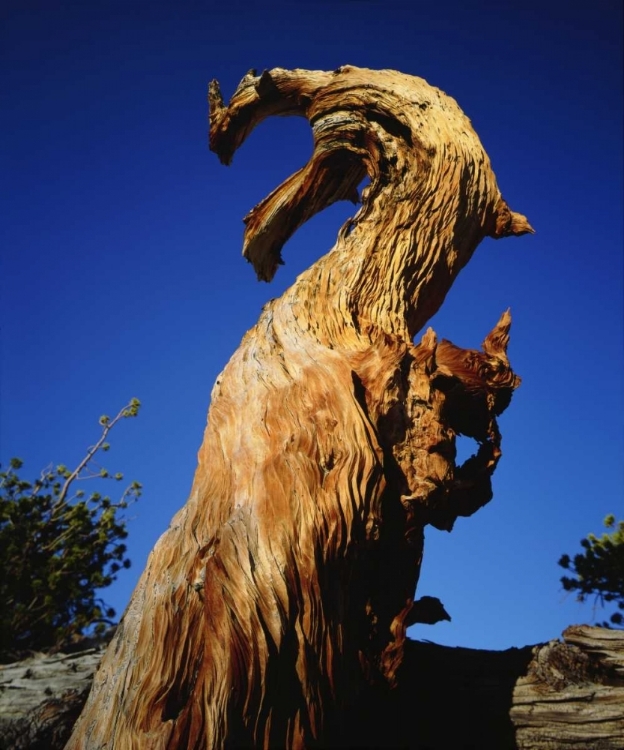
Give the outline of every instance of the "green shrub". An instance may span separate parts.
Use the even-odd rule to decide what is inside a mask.
[[[124,477],[118,473],[113,475],[96,463],[96,455],[110,448],[106,440],[111,430],[120,420],[137,416],[141,402],[133,398],[114,419],[104,416],[99,419],[103,434],[73,471],[62,465],[46,468],[34,482],[25,481],[19,475],[23,461],[13,458],[8,469],[0,472],[0,661],[6,662],[18,657],[26,650],[45,650],[62,644],[90,629],[100,632],[113,622],[116,612],[95,594],[112,583],[121,569],[130,567],[123,541],[127,536],[126,521],[120,512],[140,497],[142,487],[138,482],[131,482],[116,502],[96,491],[88,495],[77,487],[80,481],[99,478],[103,481],[120,482]]]
[[[610,533],[605,533],[600,537],[590,534],[580,542],[585,552],[577,554],[571,559],[569,555],[563,555],[558,562],[560,566],[572,572],[575,577],[563,576],[561,580],[564,590],[577,592],[577,599],[582,602],[592,596],[603,605],[614,603],[619,610],[624,610],[624,520],[616,523],[614,515],[608,515],[603,522]],[[624,617],[621,611],[612,614],[609,622],[601,623],[607,627],[624,625]]]

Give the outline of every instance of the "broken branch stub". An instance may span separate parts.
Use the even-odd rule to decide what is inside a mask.
[[[301,114],[311,122],[315,143],[312,160],[253,209],[246,219],[244,251],[261,279],[271,279],[281,259],[281,247],[303,221],[338,199],[357,199],[357,187],[366,173],[372,178],[360,209],[340,232],[335,247],[306,271],[279,299],[270,301],[215,383],[192,493],[156,546],[94,682],[93,691],[67,748],[188,748],[328,746],[339,724],[371,685],[394,685],[403,656],[406,625],[417,617],[412,606],[422,558],[425,525],[450,530],[458,516],[469,515],[491,499],[491,476],[500,457],[500,435],[496,421],[518,383],[506,355],[511,316],[505,312],[479,351],[460,349],[428,329],[417,346],[411,342],[442,302],[453,281],[483,237],[532,232],[527,220],[507,208],[480,142],[456,102],[422,80],[391,71],[372,71],[346,66],[332,73],[298,70],[246,74],[227,107],[215,81],[210,86],[210,146],[226,165],[253,128],[269,115]],[[458,468],[454,438],[462,432],[478,441],[475,455]]]

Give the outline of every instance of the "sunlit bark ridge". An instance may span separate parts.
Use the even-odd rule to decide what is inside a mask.
[[[490,477],[501,454],[497,419],[518,383],[506,356],[511,315],[506,311],[479,351],[460,349],[428,329],[417,346],[411,341],[440,306],[454,279],[484,236],[504,237],[533,231],[524,217],[508,209],[479,140],[455,101],[421,79],[386,70],[374,71],[345,66],[333,72],[275,69],[258,76],[249,72],[225,107],[216,81],[210,84],[210,147],[225,164],[257,124],[270,115],[305,115],[313,129],[315,146],[311,159],[247,215],[244,253],[262,280],[270,280],[281,262],[282,245],[304,221],[336,200],[358,201],[357,187],[367,173],[370,177],[359,211],[341,229],[334,248],[311,267],[279,299],[270,301],[216,382],[191,495],[156,546],[97,675],[92,693],[67,748],[221,748],[227,746],[322,747],[368,685],[395,683],[421,563],[425,524],[451,530],[457,515],[470,515],[491,499]],[[478,440],[477,454],[457,468],[454,437],[461,432]]]

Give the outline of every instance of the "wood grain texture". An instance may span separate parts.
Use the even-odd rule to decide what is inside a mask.
[[[516,730],[516,742],[519,750],[554,750],[565,747],[581,750],[620,750],[624,745],[624,635],[622,631],[586,626],[570,626],[563,634],[563,641],[553,641],[533,648],[533,656],[526,675],[516,682],[510,716]]]
[[[506,353],[511,318],[505,312],[480,351],[460,349],[427,330],[417,346],[412,340],[441,305],[450,286],[483,237],[517,235],[532,231],[526,219],[508,209],[479,140],[455,101],[422,80],[392,71],[372,71],[346,66],[333,72],[276,69],[258,76],[247,73],[226,107],[215,81],[210,86],[210,147],[225,164],[257,124],[270,115],[302,115],[311,123],[315,145],[311,160],[247,215],[244,253],[262,280],[270,280],[281,262],[281,246],[304,221],[336,200],[358,200],[357,187],[366,173],[371,179],[359,211],[341,228],[335,247],[300,276],[281,298],[268,303],[215,383],[191,495],[155,547],[104,660],[67,750],[98,748],[130,749],[327,746],[335,727],[371,684],[395,685],[423,553],[423,529],[428,523],[450,531],[457,515],[469,515],[491,499],[490,477],[501,454],[497,419],[519,381],[510,368]],[[479,441],[477,455],[456,467],[455,436],[461,432]]]
[[[0,750],[62,750],[68,741],[72,728],[86,701],[95,672],[112,635],[108,633],[102,636],[80,639],[71,650],[49,654],[33,653],[21,661],[13,663],[0,665]]]
[[[620,750],[624,729],[624,633],[590,626],[573,626],[564,633],[564,640],[501,651],[492,651],[440,646],[434,643],[407,640],[397,686],[393,689],[378,685],[360,697],[333,732],[331,746],[354,748],[401,748],[416,750],[440,750],[474,748],[481,750],[529,750],[567,747],[587,749]],[[63,750],[76,717],[86,700],[89,684],[102,650],[93,649],[77,653],[34,656],[19,663],[0,666],[0,748],[15,750]],[[561,657],[562,650],[571,649],[571,656]]]

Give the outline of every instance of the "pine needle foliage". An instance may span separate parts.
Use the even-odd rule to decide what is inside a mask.
[[[616,522],[614,515],[608,515],[603,522],[607,532],[598,537],[591,533],[580,542],[584,551],[571,557],[565,553],[559,560],[559,565],[572,573],[574,577],[563,576],[561,580],[564,590],[577,592],[577,599],[582,602],[593,596],[601,605],[615,604],[619,610],[611,615],[609,621],[601,624],[607,627],[624,627],[624,542],[624,520]]]
[[[7,470],[0,470],[0,662],[11,661],[32,650],[45,650],[65,644],[89,629],[99,633],[112,623],[116,613],[96,593],[116,580],[118,571],[131,565],[123,541],[128,535],[123,510],[140,497],[142,486],[136,481],[130,483],[115,502],[107,495],[95,491],[88,495],[77,486],[81,481],[97,479],[114,483],[123,481],[122,473],[112,474],[97,463],[98,454],[109,450],[108,435],[118,421],[139,415],[140,401],[133,399],[112,419],[105,415],[100,418],[101,436],[72,472],[64,465],[46,468],[34,482],[20,478],[23,461],[12,458]]]

